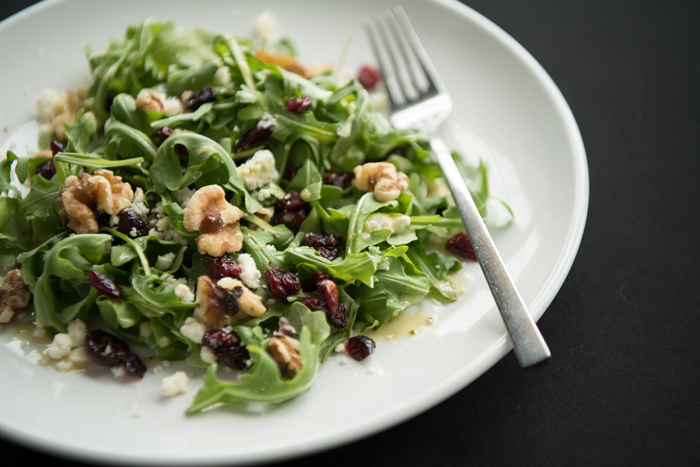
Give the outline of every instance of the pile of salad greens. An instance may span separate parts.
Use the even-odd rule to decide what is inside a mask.
[[[11,151],[0,164],[0,265],[8,269],[20,264],[22,277],[33,295],[36,324],[56,332],[66,332],[67,323],[80,318],[91,329],[102,328],[137,346],[146,345],[162,360],[183,361],[208,370],[188,413],[196,413],[215,405],[248,401],[279,403],[307,391],[330,351],[359,331],[377,328],[429,294],[455,301],[459,294],[447,275],[462,268],[460,259],[436,248],[463,227],[438,165],[431,158],[428,141],[422,132],[394,130],[383,115],[372,111],[368,91],[355,79],[340,84],[335,73],[327,72],[309,79],[258,59],[253,53],[259,49],[295,56],[291,42],[286,39],[263,43],[192,28],[178,33],[172,23],[149,20],[128,27],[123,40],[113,40],[105,51],[85,50],[93,79],[86,102],[72,125],[65,125],[66,149],[50,157],[18,157]],[[250,354],[250,365],[231,381],[222,377],[216,363],[208,365],[200,359],[200,345],[185,338],[179,329],[199,304],[183,302],[174,288],[185,282],[193,293],[198,277],[208,274],[194,241],[199,234],[183,228],[182,190],[194,190],[207,185],[220,185],[228,201],[242,210],[243,250],[227,256],[235,260],[240,253],[249,253],[262,273],[274,265],[288,271],[295,268],[302,284],[314,271],[329,274],[338,285],[348,324],[342,331],[330,326],[323,311],[312,311],[299,301],[275,302],[263,279],[255,292],[268,307],[264,315],[233,327]],[[145,193],[145,203],[152,215],[158,202],[179,237],[175,242],[147,234],[134,239],[105,226],[96,234],[75,234],[59,216],[59,194],[68,176],[92,172],[105,168]],[[322,183],[324,174],[350,172],[357,166],[371,161],[387,161],[409,176],[409,187],[395,200],[380,203],[371,193]],[[216,98],[192,112],[170,115],[136,107],[136,97],[140,90],[157,88],[170,97],[201,89],[211,85]],[[265,346],[283,316],[296,328],[303,368],[292,378],[285,378]],[[274,153],[279,179],[250,193],[235,168],[264,148]],[[291,191],[301,193],[308,215],[297,231],[254,215]],[[489,190],[485,165],[471,166],[453,154],[484,217]],[[411,224],[397,235],[390,229],[363,232],[365,220],[375,212],[410,216]],[[307,233],[330,234],[344,238],[333,261],[301,242]],[[239,152],[233,152],[240,138],[266,116],[277,123],[270,136]],[[123,290],[125,300],[112,300],[90,285],[87,274],[91,270],[110,278]],[[287,100],[308,95],[312,102],[310,109],[298,115],[285,109]],[[35,173],[38,166],[52,160],[56,171],[49,180]],[[163,271],[155,267],[159,256],[174,253],[174,260]],[[168,138],[152,138],[153,131],[166,126],[174,130]],[[32,188],[22,197],[14,178]],[[139,331],[145,322],[153,332],[146,336]],[[45,149],[53,136],[39,141]]]

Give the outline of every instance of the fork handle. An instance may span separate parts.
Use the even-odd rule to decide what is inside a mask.
[[[470,194],[465,182],[448,149],[436,128],[429,128],[430,143],[438,163],[444,174],[484,275],[497,305],[512,341],[517,359],[523,368],[548,359],[551,355],[550,351],[534,321],[530,315],[505,266]]]

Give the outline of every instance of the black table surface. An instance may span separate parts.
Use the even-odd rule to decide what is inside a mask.
[[[471,0],[464,2],[507,31],[539,61],[560,88],[578,122],[587,152],[590,174],[590,203],[586,228],[580,249],[567,280],[538,324],[555,357],[545,367],[523,372],[511,353],[472,384],[427,412],[370,438],[280,465],[328,465],[347,460],[366,465],[607,465],[700,465],[700,351],[695,339],[700,328],[698,245],[700,236],[698,175],[700,171],[700,5],[697,0],[590,0],[586,1],[524,0]],[[45,465],[75,464],[0,440],[0,454],[7,463],[17,454],[22,463],[41,462]],[[5,18],[35,1],[0,1],[0,18]]]

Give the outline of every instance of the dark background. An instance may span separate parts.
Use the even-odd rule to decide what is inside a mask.
[[[579,125],[587,152],[590,174],[590,203],[587,225],[578,255],[566,282],[538,324],[555,357],[546,367],[524,372],[511,353],[471,385],[433,409],[383,433],[337,449],[283,464],[290,466],[329,465],[346,460],[365,466],[505,465],[700,465],[700,354],[697,340],[700,318],[697,294],[700,273],[698,248],[700,192],[696,186],[700,170],[700,5],[697,0],[652,1],[624,0],[562,1],[558,0],[469,0],[464,3],[486,16],[518,40],[546,68],[568,102]],[[33,461],[55,466],[69,463],[0,440],[0,452],[5,463],[17,453],[27,465]],[[0,18],[5,18],[35,1],[0,1]]]

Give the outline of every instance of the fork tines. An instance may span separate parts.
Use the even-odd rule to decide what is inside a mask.
[[[366,19],[363,23],[383,75],[393,110],[412,104],[443,91],[443,86],[428,56],[402,7],[397,6],[390,10],[385,10],[382,14]]]

